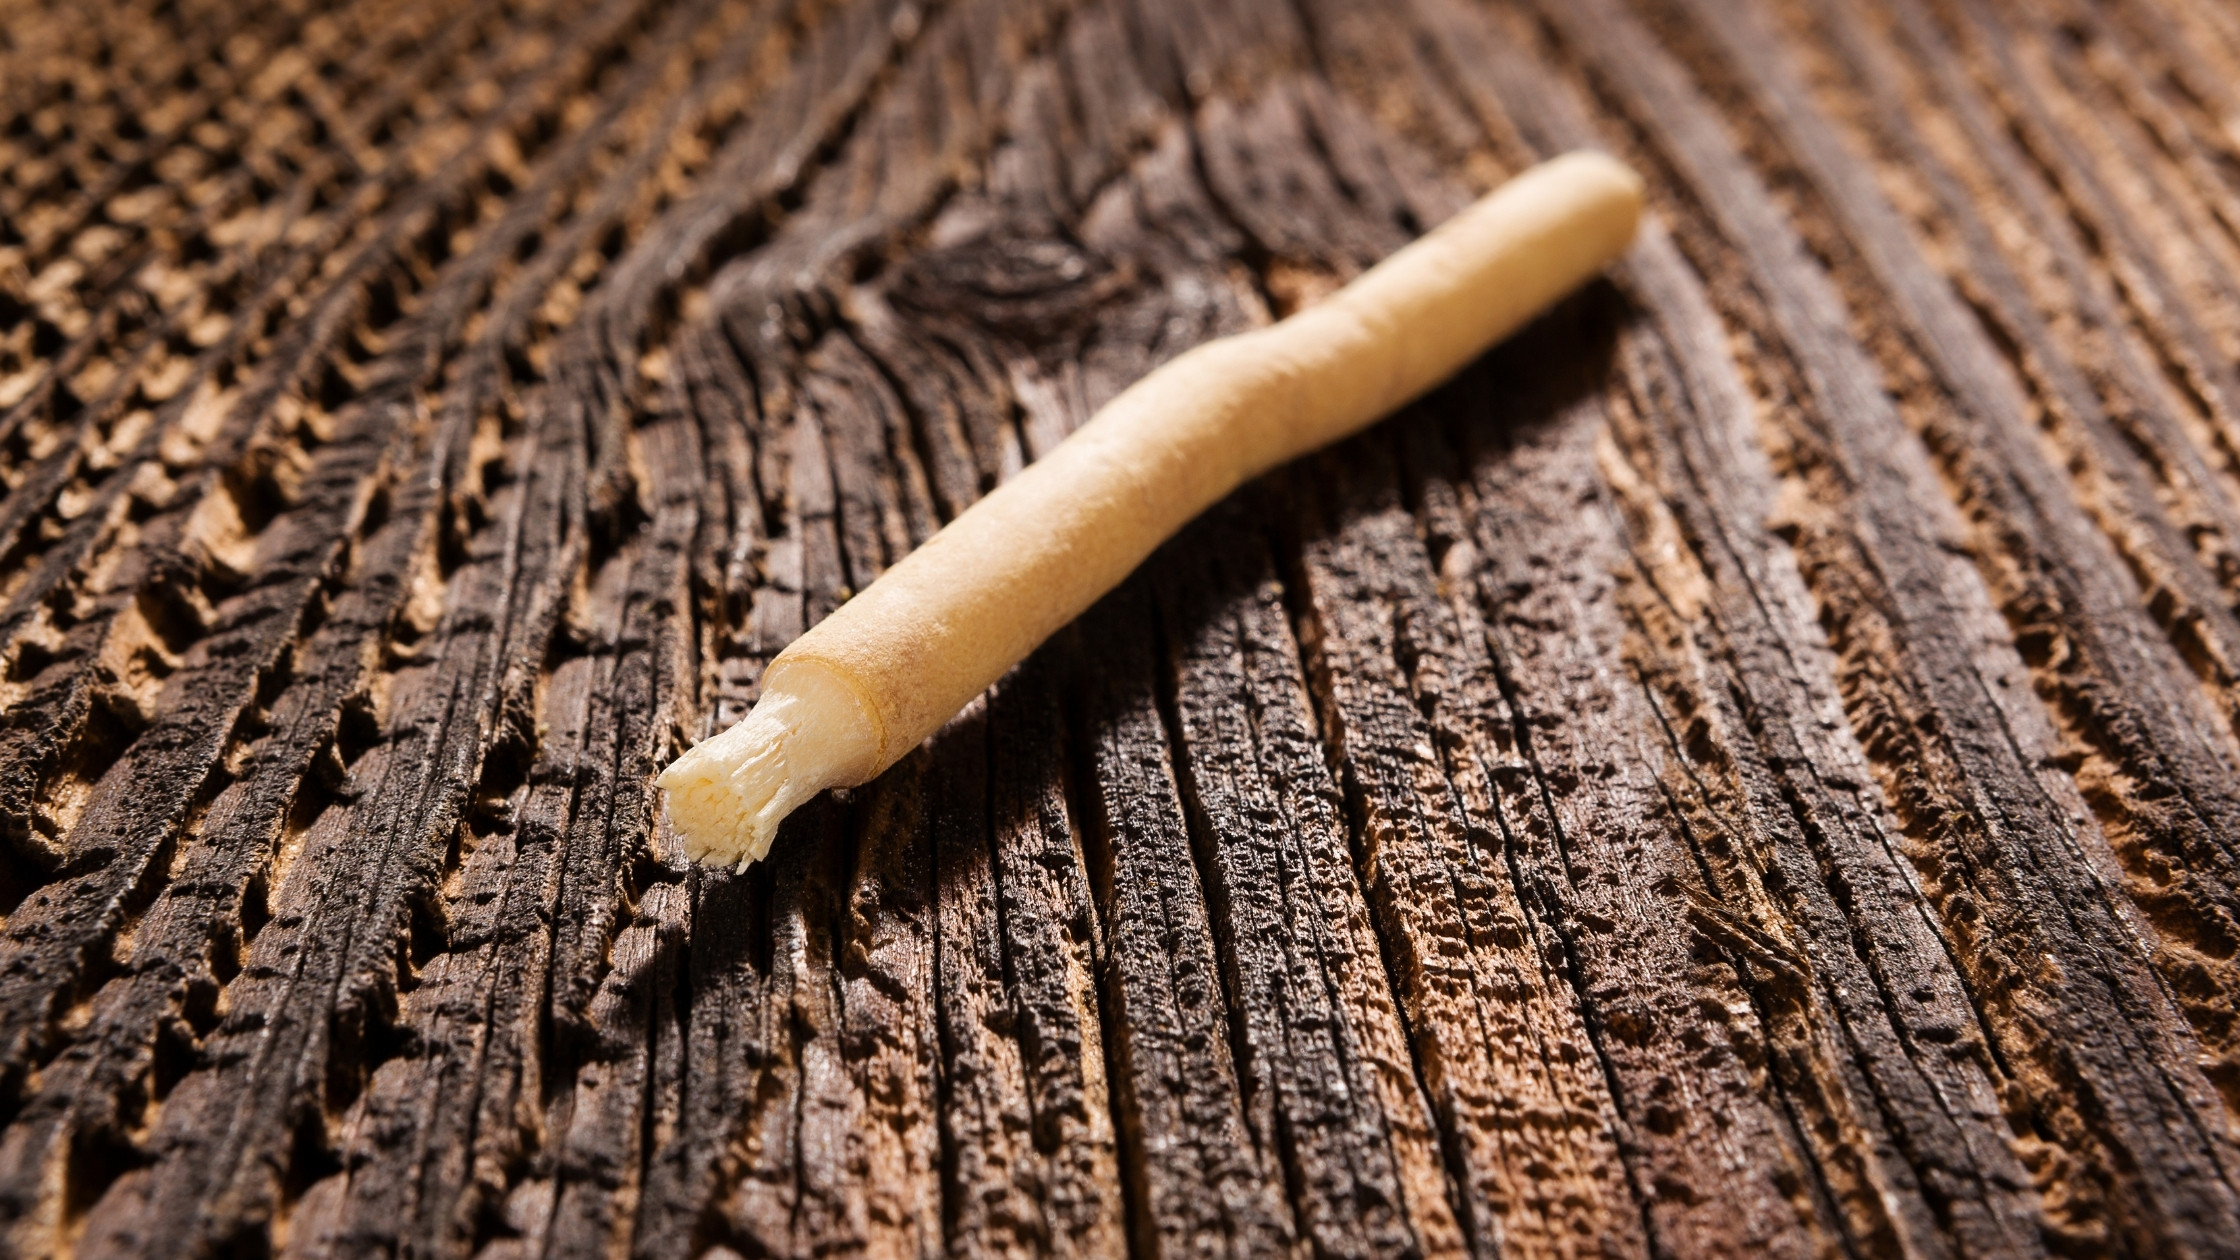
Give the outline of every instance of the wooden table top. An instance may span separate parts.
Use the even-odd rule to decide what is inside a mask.
[[[2214,0],[541,0],[0,0],[0,1255],[613,1255],[2234,1256],[2240,1229],[2240,10]],[[1649,177],[1652,219],[1624,265],[1422,404],[1235,495],[885,778],[796,814],[767,863],[741,874],[689,868],[660,824],[650,773],[748,706],[770,655],[1159,360],[1298,308],[1539,156],[1607,147]]]

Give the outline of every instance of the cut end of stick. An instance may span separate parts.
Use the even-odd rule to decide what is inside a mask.
[[[876,763],[879,739],[849,687],[819,667],[804,664],[786,672],[782,688],[766,677],[764,694],[745,719],[680,756],[656,780],[665,791],[668,817],[693,861],[742,869],[766,856],[782,820],[827,787],[852,785],[867,777],[866,763]]]

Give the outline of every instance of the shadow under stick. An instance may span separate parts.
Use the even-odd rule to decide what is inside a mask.
[[[1156,369],[1115,398],[1054,450],[974,505],[778,655],[763,674],[761,698],[745,719],[680,756],[660,777],[671,822],[695,860],[744,866],[766,855],[780,820],[825,788],[866,783],[915,747],[1036,647],[1107,592],[1189,520],[1258,474],[1360,430],[1430,389],[1601,270],[1630,244],[1642,205],[1642,181],[1613,157],[1581,151],[1540,164],[1495,190],[1317,304],[1264,328],[1203,344]]]

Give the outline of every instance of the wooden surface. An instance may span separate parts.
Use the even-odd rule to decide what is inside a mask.
[[[0,7],[0,910],[0,1252],[21,1255],[1311,1255],[2233,1256],[2240,1244],[2240,11],[2215,0],[375,0],[322,13],[300,0],[6,0]],[[1236,496],[881,782],[805,809],[745,876],[687,869],[655,821],[649,772],[751,703],[760,662],[1161,358],[1309,301],[1534,157],[1593,143],[1649,174],[1655,218],[1626,266],[1422,406]]]

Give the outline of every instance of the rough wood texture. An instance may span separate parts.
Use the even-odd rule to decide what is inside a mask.
[[[2240,1242],[2240,19],[2215,0],[549,0],[0,0],[0,1252],[17,1255],[616,1255],[2231,1256]],[[1649,174],[1655,216],[1627,265],[1404,416],[1242,491],[882,781],[805,809],[745,876],[687,868],[655,821],[648,775],[679,746],[742,714],[774,652],[1159,360],[1306,303],[1535,157],[1591,143]]]

